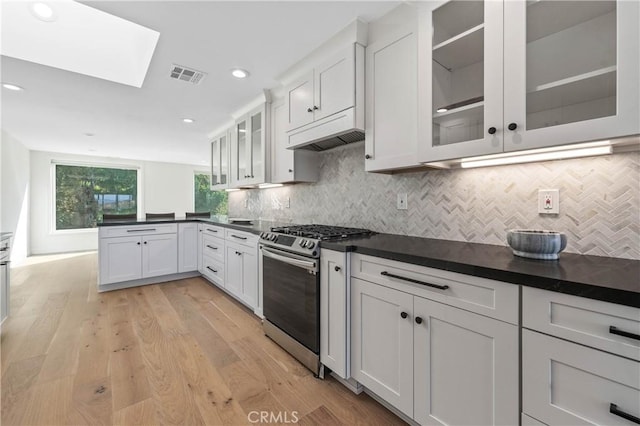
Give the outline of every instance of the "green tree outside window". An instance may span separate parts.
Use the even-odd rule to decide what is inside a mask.
[[[115,214],[128,214],[137,212],[137,170],[112,168],[79,166],[55,165],[55,172],[56,177],[55,186],[56,201],[55,212],[55,218],[56,230],[95,228],[98,221],[101,221],[104,213]]]
[[[195,204],[194,208],[196,212],[209,212],[215,215],[227,215],[228,211],[228,193],[225,191],[214,191],[210,190],[210,176],[207,174],[194,174],[194,196]]]

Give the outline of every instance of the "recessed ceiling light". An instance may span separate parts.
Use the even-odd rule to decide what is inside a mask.
[[[88,137],[92,137],[96,134],[88,132],[83,134]]]
[[[29,8],[32,14],[38,19],[45,22],[51,22],[56,21],[57,17],[53,8],[48,4],[41,2],[36,2],[30,4]]]
[[[13,84],[7,83],[3,83],[2,86],[3,87],[9,90],[16,91],[20,91],[25,90],[21,87]]]
[[[243,79],[249,76],[249,75],[248,71],[238,68],[232,70],[232,75],[237,78],[239,79]]]
[[[182,122],[183,121],[185,123],[193,123],[194,121],[193,119],[189,118],[183,118]]]

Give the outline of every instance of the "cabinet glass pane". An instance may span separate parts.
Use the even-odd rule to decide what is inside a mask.
[[[526,27],[527,41],[526,77],[527,83],[526,110],[527,114],[526,129],[536,129],[616,115],[616,1],[572,1],[542,0],[535,2],[528,2]]]
[[[251,117],[251,146],[252,168],[252,176],[261,176],[263,164],[262,161],[263,156],[262,153],[262,130],[261,125],[262,117],[262,113],[257,113]]]
[[[220,147],[220,184],[227,184],[228,168],[228,150],[227,152],[228,145],[226,136],[222,136],[219,141]]]
[[[239,122],[236,127],[237,141],[237,156],[236,160],[237,172],[237,176],[238,180],[246,179],[247,175],[247,159],[246,150],[247,152],[246,141],[247,138],[246,133],[246,121]]]
[[[433,34],[432,43],[432,73],[433,145],[445,145],[479,139],[483,138],[484,114],[484,1],[453,0],[435,10],[432,15]]]
[[[219,145],[219,140],[214,140],[211,144],[211,185],[215,185],[220,184],[220,168]]]

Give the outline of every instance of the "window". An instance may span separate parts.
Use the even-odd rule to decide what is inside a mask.
[[[129,169],[65,165],[55,164],[55,224],[56,230],[95,228],[97,221],[102,220],[103,213],[114,214],[126,214],[137,213],[137,170]]]
[[[210,175],[197,173],[194,176],[194,197],[195,203],[194,210],[197,212],[211,212],[212,214],[223,215],[227,215],[228,209],[228,193],[225,191],[210,191]]]

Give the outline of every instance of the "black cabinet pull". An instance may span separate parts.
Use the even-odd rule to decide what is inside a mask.
[[[10,263],[7,261],[5,262],[0,262],[0,266],[6,266]]]
[[[212,233],[216,233],[219,231],[214,229],[208,228],[207,227],[207,231],[214,232]]]
[[[313,108],[313,110],[318,110],[319,108],[319,107],[314,105]]]
[[[423,321],[421,317],[417,317],[416,316],[415,321],[417,324],[421,324]]]
[[[310,107],[309,109],[308,107],[307,112],[313,112],[313,111]]]
[[[206,245],[206,247],[214,250],[216,250],[219,248],[210,245]]]
[[[402,313],[400,314],[403,319],[407,318],[408,314],[407,313],[403,311],[404,312],[400,312]]]
[[[488,133],[492,135],[496,133],[497,129],[495,127],[491,127],[488,129]]]
[[[338,266],[335,266],[334,269],[337,273],[338,272],[342,269]]]
[[[235,254],[238,255],[242,255],[242,252],[236,251],[235,250]]]
[[[447,285],[440,285],[429,283],[411,278],[399,276],[394,274],[392,274],[386,271],[382,271],[380,274],[384,276],[388,276],[389,277],[398,279],[427,286],[435,288],[442,290],[446,290],[450,287]]]
[[[518,126],[517,125],[516,123],[511,123],[508,125],[508,129],[512,131],[516,130]]]
[[[144,229],[131,229],[127,230],[128,233],[141,232],[145,232],[150,231],[148,232],[155,231],[156,231],[156,228],[146,228]]]
[[[371,159],[372,158],[371,155],[367,154],[365,155],[365,159]]]
[[[0,252],[3,252],[8,250],[10,248],[6,246],[1,248],[0,247]]]
[[[640,335],[621,330],[614,326],[610,326],[608,331],[612,334],[620,335],[621,336],[638,340],[640,340]]]
[[[215,273],[219,272],[218,271],[208,266],[206,268]]]
[[[609,411],[610,413],[618,416],[628,420],[637,424],[640,424],[640,418],[632,415],[623,411],[619,409],[618,408],[616,404],[610,403],[610,407]]]
[[[243,237],[235,235],[236,234],[231,234],[232,237],[243,240],[247,240],[247,237]]]

